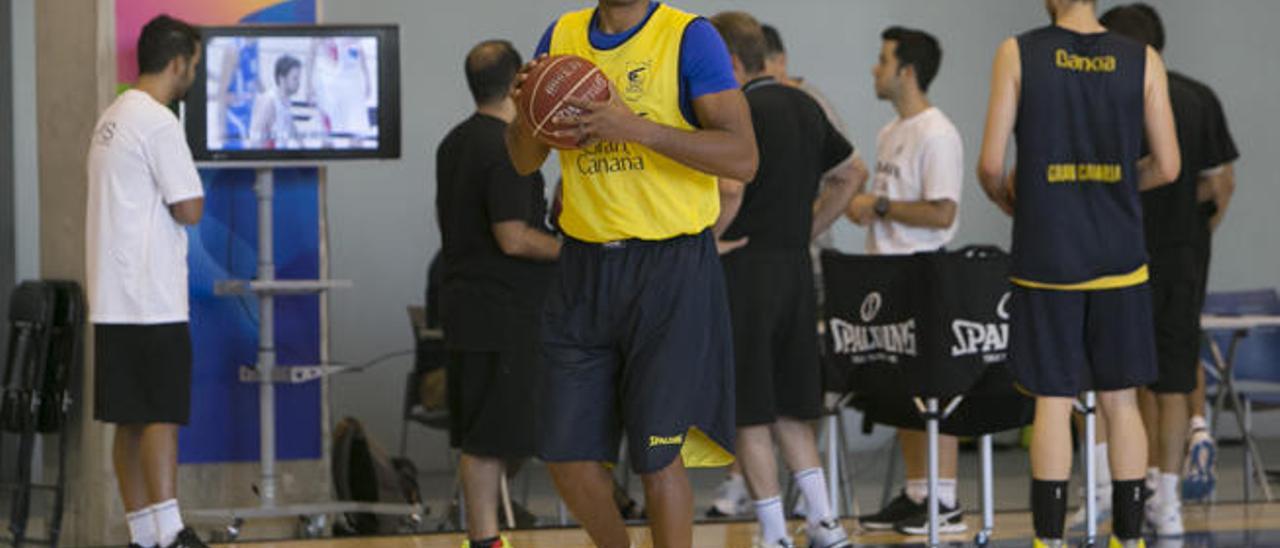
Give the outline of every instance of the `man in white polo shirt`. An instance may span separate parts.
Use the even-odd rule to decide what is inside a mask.
[[[206,546],[191,529],[184,527],[176,498],[178,428],[188,421],[192,362],[188,317],[187,225],[196,225],[203,213],[203,190],[181,123],[166,105],[183,96],[193,83],[201,49],[199,33],[188,24],[162,15],[146,24],[138,41],[139,78],[135,88],[122,93],[97,122],[88,157],[88,200],[86,230],[86,255],[90,316],[95,332],[95,419],[116,425],[113,459],[133,546],[178,548]]]
[[[942,53],[936,38],[919,30],[891,27],[882,34],[883,46],[874,73],[877,97],[891,102],[899,115],[881,130],[877,139],[877,159],[872,189],[855,197],[847,212],[853,221],[867,227],[867,254],[908,254],[940,250],[952,240],[957,229],[956,217],[963,184],[963,146],[958,132],[946,115],[930,104],[926,92],[938,70]],[[872,530],[895,529],[904,534],[917,535],[927,533],[927,439],[923,430],[899,429],[907,479],[905,491],[877,514],[860,517],[863,526]],[[957,438],[940,435],[939,490],[941,533],[956,533],[966,529],[956,494]]]

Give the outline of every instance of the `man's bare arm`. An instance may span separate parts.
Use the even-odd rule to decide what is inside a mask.
[[[1212,200],[1216,206],[1216,212],[1209,222],[1211,230],[1216,230],[1224,218],[1236,187],[1234,165],[1229,163],[1222,166],[1211,174],[1202,176],[1198,184],[1198,188],[1207,188],[1209,196],[1199,201]]]
[[[723,255],[745,246],[749,241],[749,237],[744,237],[734,240],[721,240],[723,234],[732,223],[739,212],[745,191],[745,183],[738,181],[723,178],[719,180],[720,206],[720,213],[713,227],[713,234],[715,238],[718,254]]]
[[[492,224],[492,230],[502,252],[509,256],[538,261],[554,261],[559,258],[561,243],[557,238],[533,227],[521,220],[513,220],[500,222]]]
[[[1146,136],[1150,151],[1149,159],[1140,164],[1139,189],[1146,190],[1167,184],[1177,179],[1181,164],[1181,157],[1177,141],[1175,123],[1169,98],[1166,68],[1160,55],[1152,48],[1147,47],[1147,64],[1144,87],[1144,112]]]
[[[169,205],[171,215],[178,223],[189,226],[198,224],[202,217],[203,213],[204,198],[194,198]]]
[[[528,175],[539,169],[545,161],[550,152],[551,148],[533,135],[530,123],[518,108],[515,120],[507,126],[505,133],[505,139],[509,156],[517,172],[521,175]],[[517,75],[512,95],[517,104],[529,72],[548,57],[544,54],[526,64]]]
[[[949,228],[954,223],[958,208],[955,201],[948,199],[938,199],[940,200],[902,201],[891,202],[885,218],[910,226],[944,229]]]
[[[637,143],[685,165],[714,176],[748,182],[754,178],[758,164],[758,154],[749,110],[745,97],[740,90],[733,89],[698,97],[693,100],[694,110],[702,129],[684,130],[659,124],[636,115],[615,92],[613,101],[597,102],[569,99],[568,103],[584,111],[583,115],[576,120],[579,128],[573,132],[577,142],[590,144],[601,141]]]
[[[1005,174],[1005,159],[1008,145],[1016,119],[1020,88],[1020,56],[1016,39],[1008,38],[999,46],[993,62],[990,97],[983,141],[978,168],[978,177],[984,191],[991,200],[1007,214],[1012,215],[1014,196],[1012,179]]]
[[[855,154],[825,174],[821,186],[822,190],[814,205],[814,211],[811,238],[816,237],[826,231],[843,214],[855,195],[868,179],[868,171],[864,162]]]

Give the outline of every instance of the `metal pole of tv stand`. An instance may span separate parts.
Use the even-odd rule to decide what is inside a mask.
[[[322,536],[327,515],[343,513],[367,513],[404,516],[407,523],[420,527],[425,510],[421,504],[397,504],[328,501],[312,503],[280,505],[278,488],[275,389],[277,383],[297,384],[344,372],[350,368],[326,364],[282,367],[276,364],[274,297],[278,295],[323,294],[332,289],[353,287],[351,281],[326,279],[314,280],[277,280],[275,276],[273,215],[274,181],[272,167],[255,167],[255,191],[258,207],[258,253],[257,276],[256,280],[227,280],[216,283],[215,293],[223,296],[256,295],[259,305],[259,341],[256,366],[240,366],[239,382],[259,384],[260,458],[259,505],[254,507],[196,510],[187,513],[193,522],[224,524],[226,536],[236,540],[246,519],[297,517],[305,521],[305,536]]]

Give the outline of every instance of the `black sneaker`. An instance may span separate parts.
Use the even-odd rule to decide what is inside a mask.
[[[863,528],[873,531],[885,531],[893,529],[898,522],[923,514],[927,514],[927,507],[923,504],[912,501],[903,491],[884,508],[875,514],[860,517],[859,520]]]
[[[144,547],[138,544],[134,543],[130,543],[127,548],[158,548],[154,546],[148,547]]]
[[[189,526],[180,531],[173,543],[169,544],[166,548],[208,548],[208,544],[207,546]]]
[[[955,507],[945,507],[940,504],[939,511],[939,526],[938,533],[943,534],[950,534],[963,533],[968,529],[964,519],[962,509],[958,503]],[[895,524],[894,528],[898,533],[909,536],[922,536],[928,534],[928,518],[927,505],[925,511],[917,515],[903,520]]]

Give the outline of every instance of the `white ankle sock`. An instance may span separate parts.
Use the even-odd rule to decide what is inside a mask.
[[[172,544],[184,527],[177,499],[170,499],[150,507],[154,515],[156,526],[158,546],[165,547]]]
[[[1189,429],[1193,431],[1199,429],[1207,429],[1207,422],[1203,416],[1197,415],[1190,418],[1190,427]]]
[[[928,494],[928,484],[926,479],[908,479],[906,483],[905,494],[913,502],[917,504],[923,504]]]
[[[957,503],[957,480],[953,478],[948,479],[940,479],[938,483],[938,492],[937,494],[940,505],[946,507],[955,507]]]
[[[755,501],[754,505],[757,518],[761,528],[761,538],[766,546],[777,544],[779,540],[789,539],[781,498],[776,496],[771,498]]]
[[[943,506],[952,507],[956,505],[957,497],[957,480],[953,478],[939,479],[938,492],[939,501]],[[928,483],[927,479],[909,479],[907,482],[906,491],[907,497],[917,504],[925,504],[928,496]]]
[[[1173,473],[1161,473],[1160,476],[1158,490],[1156,494],[1157,500],[1160,504],[1172,506],[1180,505],[1179,480],[1179,474]]]
[[[823,521],[827,521],[833,518],[830,507],[823,469],[819,467],[805,470],[795,473],[794,479],[807,505],[806,520],[810,525],[817,525]]]
[[[156,525],[151,507],[147,507],[135,512],[129,513],[125,516],[127,520],[131,538],[131,542],[143,547],[152,547],[158,544]]]
[[[1158,492],[1159,487],[1160,471],[1156,466],[1148,468],[1144,479],[1146,487],[1153,492]]]

